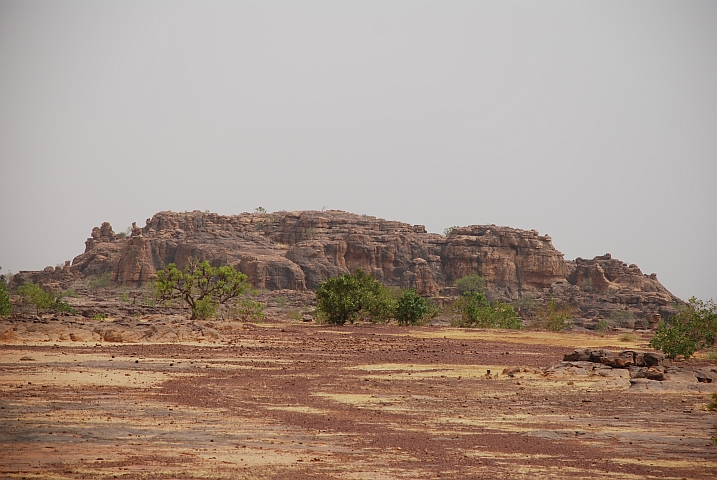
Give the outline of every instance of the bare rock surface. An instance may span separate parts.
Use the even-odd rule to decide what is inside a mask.
[[[233,265],[247,275],[255,289],[311,291],[328,278],[362,269],[386,284],[415,289],[423,296],[454,294],[448,287],[457,279],[474,272],[485,278],[489,297],[511,301],[529,297],[540,303],[551,297],[579,307],[583,326],[593,326],[595,319],[616,316],[626,326],[655,326],[658,320],[674,314],[681,301],[662,286],[655,274],[644,275],[637,266],[614,259],[608,254],[590,259],[565,260],[548,235],[540,235],[537,231],[490,225],[454,227],[448,236],[427,232],[424,226],[410,224],[335,210],[243,214],[227,216],[197,211],[180,213],[166,211],[155,214],[142,228],[133,224],[130,237],[115,234],[108,222],[94,228],[82,254],[69,263],[37,272],[21,272],[13,277],[14,286],[27,281],[59,286],[67,285],[75,280],[109,272],[115,285],[139,287],[156,278],[156,272],[173,262],[182,268],[191,256],[215,264]]]
[[[645,389],[673,391],[717,392],[717,367],[713,366],[697,367],[676,365],[662,353],[656,352],[640,352],[632,350],[616,351],[602,349],[579,349],[564,355],[563,362],[546,369],[546,373],[557,375],[596,376],[619,378],[628,381],[631,389]]]

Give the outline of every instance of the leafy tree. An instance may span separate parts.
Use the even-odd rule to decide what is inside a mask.
[[[455,286],[458,290],[461,295],[465,293],[476,292],[484,292],[486,283],[484,278],[477,274],[469,274],[455,281]]]
[[[318,286],[316,294],[317,302],[317,312],[321,317],[325,317],[329,323],[343,325],[348,321],[353,322],[362,312],[374,321],[380,321],[389,318],[393,312],[391,304],[391,295],[387,288],[360,268],[353,274],[347,274],[327,279]]]
[[[0,317],[5,317],[10,315],[12,311],[12,307],[9,295],[6,281],[4,275],[0,275]]]
[[[191,309],[191,319],[206,319],[215,315],[218,305],[227,303],[231,299],[241,296],[249,286],[246,275],[236,271],[234,267],[230,266],[213,267],[206,261],[200,262],[191,258],[183,270],[179,270],[174,263],[168,265],[166,269],[157,272],[158,277],[155,283],[155,292],[158,299],[164,302],[175,299],[182,299]]]
[[[651,347],[662,351],[671,358],[681,355],[686,359],[690,357],[698,350],[715,344],[717,333],[717,305],[711,300],[704,302],[693,297],[688,300],[688,305],[676,315],[669,320],[669,325],[663,322],[659,324],[655,335],[650,342]]]
[[[509,304],[497,301],[491,305],[485,294],[473,291],[464,293],[454,304],[454,310],[461,314],[461,318],[455,325],[465,327],[494,328],[517,329],[522,328],[522,322],[518,317],[513,307]]]
[[[406,290],[400,298],[398,299],[395,311],[395,317],[399,324],[400,325],[416,325],[426,316],[429,311],[429,306],[424,298],[416,294],[415,290]]]
[[[35,305],[38,316],[45,310],[51,310],[60,313],[60,312],[75,313],[74,309],[66,302],[61,299],[65,296],[61,293],[57,293],[41,288],[38,284],[27,283],[20,286],[17,291],[23,302]]]

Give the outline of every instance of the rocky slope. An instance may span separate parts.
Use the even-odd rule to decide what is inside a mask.
[[[549,298],[563,300],[579,307],[585,319],[616,318],[622,322],[655,323],[659,318],[671,315],[681,301],[662,286],[654,274],[644,275],[636,265],[629,265],[605,255],[589,260],[568,261],[554,248],[550,237],[537,232],[487,225],[456,227],[446,236],[426,232],[426,227],[331,210],[287,212],[225,216],[197,211],[181,213],[161,212],[148,219],[144,228],[134,225],[128,238],[115,234],[108,223],[94,228],[83,253],[61,267],[49,267],[39,272],[20,272],[14,279],[15,284],[27,281],[65,284],[72,280],[110,272],[115,283],[126,286],[140,286],[156,278],[156,271],[173,262],[182,267],[190,257],[209,260],[212,264],[232,264],[246,274],[255,288],[270,289],[312,290],[325,279],[362,268],[386,284],[416,289],[423,296],[451,295],[451,282],[467,274],[478,273],[486,279],[487,292],[491,297],[512,301],[529,298],[539,302]]]

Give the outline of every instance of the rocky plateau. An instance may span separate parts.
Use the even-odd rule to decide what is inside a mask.
[[[637,265],[624,263],[607,254],[590,259],[567,260],[553,245],[551,237],[535,231],[492,225],[455,226],[447,236],[427,232],[423,225],[415,225],[335,210],[262,213],[245,213],[227,216],[197,211],[180,213],[166,211],[157,213],[142,228],[133,223],[130,235],[116,234],[108,222],[94,228],[82,254],[58,267],[48,267],[41,271],[22,271],[12,277],[15,286],[28,281],[62,288],[79,279],[110,273],[113,284],[128,287],[141,287],[156,278],[156,272],[173,262],[182,268],[191,257],[206,260],[215,265],[232,265],[247,275],[253,287],[264,290],[311,291],[328,278],[362,269],[388,285],[414,289],[423,296],[451,298],[457,294],[452,282],[468,274],[477,273],[485,278],[487,295],[495,299],[543,303],[551,297],[579,308],[578,323],[588,327],[601,318],[619,318],[624,327],[654,327],[660,319],[673,315],[682,301],[664,288],[654,274],[644,275]]]

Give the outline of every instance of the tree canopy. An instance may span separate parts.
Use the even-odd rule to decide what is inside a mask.
[[[214,316],[218,305],[223,304],[234,298],[241,296],[250,285],[245,274],[236,271],[233,266],[212,267],[207,261],[199,261],[195,259],[191,259],[182,271],[173,263],[168,265],[166,269],[157,272],[158,277],[155,283],[155,290],[157,297],[160,301],[167,301],[181,298],[191,309],[191,319],[206,318]]]

